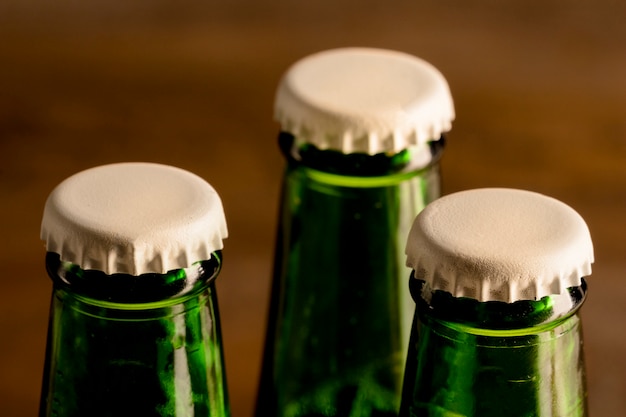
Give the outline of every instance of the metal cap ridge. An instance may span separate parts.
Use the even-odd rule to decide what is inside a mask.
[[[220,197],[211,185],[198,176],[182,169],[165,165],[139,162],[105,165],[85,170],[71,176],[59,184],[50,194],[45,205],[41,228],[41,239],[45,241],[47,250],[60,254],[61,260],[76,264],[82,268],[99,270],[108,274],[121,273],[135,275],[146,273],[164,273],[170,270],[185,268],[198,261],[210,259],[212,252],[223,249],[223,239],[227,237],[227,227]]]
[[[275,102],[275,118],[281,125],[281,129],[294,135],[298,143],[310,143],[321,149],[330,149],[346,153],[397,153],[411,146],[439,139],[442,133],[449,131],[455,115],[453,102],[447,82],[441,73],[429,63],[417,57],[401,52],[382,49],[353,47],[323,51],[306,57],[296,62],[287,70],[278,86]]]
[[[484,188],[453,193],[432,202],[416,217],[408,237],[406,249],[406,265],[414,270],[416,279],[424,280],[433,290],[444,290],[456,297],[467,297],[482,301],[501,301],[536,300],[548,295],[563,293],[566,288],[581,285],[581,278],[591,274],[591,265],[594,260],[593,247],[588,227],[580,215],[569,206],[555,199],[535,192],[502,188]]]

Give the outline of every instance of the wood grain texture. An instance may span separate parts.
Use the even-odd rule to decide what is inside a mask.
[[[602,417],[626,415],[626,336],[621,332],[626,314],[626,237],[626,46],[625,3],[616,0],[576,1],[447,1],[399,2],[318,0],[314,2],[273,1],[264,6],[251,0],[194,2],[137,1],[131,2],[56,2],[7,0],[0,5],[0,265],[2,271],[0,299],[0,416],[17,417],[36,415],[44,353],[50,286],[43,266],[44,250],[38,236],[43,205],[50,190],[67,176],[91,166],[120,161],[151,161],[175,165],[198,173],[214,185],[223,199],[230,231],[225,250],[225,267],[218,281],[233,417],[251,416],[264,334],[282,160],[276,144],[277,125],[272,120],[273,92],[283,71],[294,61],[315,51],[342,46],[370,46],[401,50],[422,57],[437,66],[448,79],[458,111],[443,159],[444,193],[486,186],[517,187],[545,193],[572,205],[588,221],[597,253],[588,301],[583,308],[591,416]]]

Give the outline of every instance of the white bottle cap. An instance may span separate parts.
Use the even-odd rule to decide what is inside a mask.
[[[58,253],[62,260],[76,264],[83,269],[96,269],[108,274],[121,273],[136,275],[150,272],[164,273],[170,270],[189,267],[193,262],[210,259],[212,252],[223,248],[222,240],[228,235],[221,201],[215,190],[201,178],[187,171],[170,166],[148,163],[121,163],[92,168],[69,177],[56,187],[49,196],[44,211],[40,236],[46,243],[47,251]]]
[[[406,249],[407,265],[415,271],[415,277],[426,282],[433,290],[443,290],[457,297],[467,297],[482,301],[499,301],[536,300],[548,295],[563,293],[566,288],[581,285],[581,278],[590,274],[593,261],[593,246],[587,225],[578,213],[560,201],[534,192],[499,188],[486,188],[450,194],[432,202],[417,216],[410,232]]]
[[[447,82],[440,72],[428,62],[408,54],[389,50],[366,48],[342,48],[317,53],[298,61],[287,71],[278,87],[275,104],[275,118],[281,125],[281,129],[294,135],[298,144],[309,143],[320,149],[331,149],[346,153],[396,153],[410,146],[439,139],[442,133],[450,130],[454,114],[454,106]]]

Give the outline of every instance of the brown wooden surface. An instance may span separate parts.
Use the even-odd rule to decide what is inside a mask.
[[[324,49],[342,46],[373,46],[402,50],[430,60],[448,78],[458,111],[443,161],[444,193],[485,186],[517,187],[542,192],[568,202],[586,218],[595,241],[596,257],[589,298],[583,309],[591,415],[597,417],[626,416],[626,336],[623,331],[626,314],[626,237],[626,7],[622,1],[452,1],[398,2],[273,1],[264,6],[251,0],[190,2],[136,1],[45,2],[41,0],[8,0],[0,3],[0,267],[0,417],[36,415],[44,350],[50,288],[43,266],[44,250],[38,236],[42,208],[48,193],[59,181],[80,170],[105,163],[136,160],[166,163],[190,169],[214,184],[224,201],[231,237],[226,241],[224,270],[218,281],[233,416],[251,416],[263,337],[282,160],[275,142],[277,126],[272,120],[273,89],[285,68],[299,57]]]

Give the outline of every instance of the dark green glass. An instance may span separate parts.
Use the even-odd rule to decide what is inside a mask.
[[[429,290],[422,280],[411,279],[411,288],[417,307],[408,355],[400,417],[581,417],[587,415],[584,359],[579,309],[585,299],[587,290],[583,279],[581,286],[569,288],[562,294],[543,297],[538,301],[495,302],[481,302],[467,298],[456,298],[446,292]]]
[[[58,254],[47,252],[46,265],[54,286],[52,298],[43,384],[39,415],[65,417],[131,417],[168,416],[225,417],[230,415],[228,404],[217,301],[214,283],[221,266],[221,251],[216,251],[210,260],[199,262],[189,268],[174,270],[164,274],[144,274],[137,276],[122,274],[108,275],[99,271],[81,269],[77,266],[60,260]]]
[[[423,207],[439,195],[439,157],[444,145],[443,139],[395,154],[344,154],[330,150],[321,150],[309,145],[296,146],[293,136],[283,132],[278,140],[288,163],[284,178],[266,343],[256,409],[256,417],[343,416],[347,417],[396,416],[399,407],[404,364],[414,307],[406,284],[409,271],[404,265],[406,236],[414,218]]]

